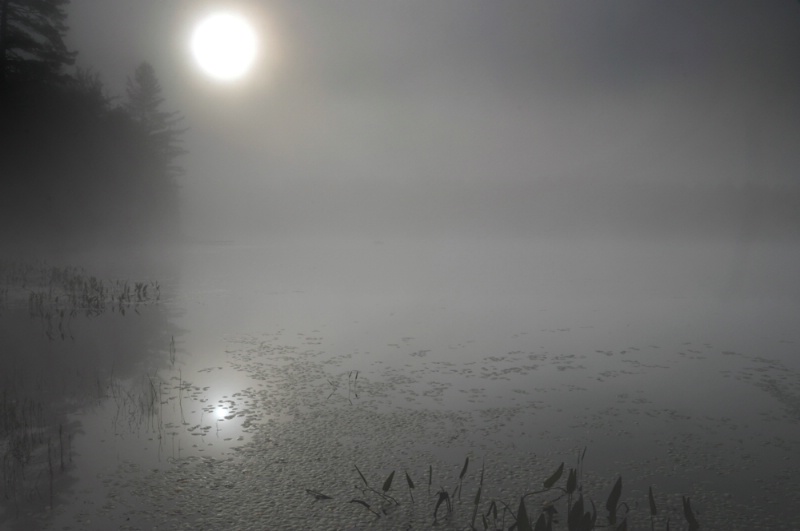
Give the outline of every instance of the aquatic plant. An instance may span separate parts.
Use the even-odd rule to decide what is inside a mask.
[[[63,474],[72,458],[71,449],[71,434],[65,432],[62,424],[58,424],[57,430],[47,418],[41,402],[30,398],[20,399],[10,393],[8,389],[4,389],[0,398],[0,458],[2,462],[2,481],[0,485],[0,499],[12,501],[19,509],[19,503],[33,494],[39,492],[41,474],[30,474],[29,469],[43,467],[46,462],[49,499],[51,506],[53,501],[53,487],[57,467]],[[52,441],[57,437],[57,442]]]
[[[118,313],[123,316],[132,309],[137,314],[141,306],[159,302],[161,297],[161,285],[155,281],[130,283],[126,280],[106,281],[91,275],[81,268],[66,266],[62,267],[11,262],[0,264],[0,302],[7,307],[9,300],[19,299],[26,293],[30,318],[41,320],[43,332],[50,340],[74,338],[70,327],[71,320],[80,314],[90,317],[98,316],[107,311]]]
[[[359,399],[358,390],[358,382],[359,370],[352,370],[348,372],[348,389],[347,400],[352,406],[352,399],[354,398]],[[327,380],[332,389],[326,400],[330,400],[333,395],[336,394],[340,386],[339,382],[328,377]]]
[[[115,434],[119,434],[122,426],[126,427],[128,432],[133,432],[143,427],[148,431],[158,434],[159,439],[162,435],[164,430],[163,411],[163,405],[165,401],[163,395],[163,388],[167,385],[156,372],[145,374],[141,377],[126,381],[115,378],[112,374],[109,378],[108,389],[116,409],[112,419],[112,424]]]
[[[614,483],[605,501],[605,516],[599,516],[596,504],[584,491],[583,480],[583,463],[586,451],[584,447],[574,468],[570,468],[565,476],[565,462],[561,463],[552,474],[542,481],[542,489],[520,495],[518,502],[513,504],[502,500],[483,500],[485,466],[481,467],[480,477],[475,495],[472,499],[468,523],[459,523],[472,530],[498,531],[507,529],[511,531],[591,531],[597,529],[609,529],[617,531],[628,531],[630,507],[622,498],[623,485],[621,475]],[[363,485],[355,485],[361,495],[346,502],[363,507],[377,519],[391,516],[400,502],[389,494],[396,471],[389,473],[380,489],[372,487],[358,466],[353,465]],[[441,526],[446,520],[455,525],[456,502],[461,503],[463,484],[469,465],[469,456],[462,466],[455,489],[451,493],[442,486],[431,498],[430,491],[428,509],[432,527]],[[697,531],[700,527],[688,497],[682,497],[683,517],[690,531]],[[655,531],[658,510],[652,486],[648,490],[648,506],[651,531]],[[305,489],[317,502],[335,499],[315,489]],[[406,470],[405,474],[410,502],[414,503],[413,491],[415,487],[414,481]],[[429,489],[433,479],[433,468],[429,465],[428,472]],[[664,530],[670,531],[671,516],[666,519]],[[540,503],[534,504],[535,497],[540,497]]]

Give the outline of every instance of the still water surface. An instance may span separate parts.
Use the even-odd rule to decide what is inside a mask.
[[[646,488],[651,485],[665,497],[662,515],[680,523],[680,494],[690,495],[701,521],[716,520],[729,529],[792,529],[800,526],[788,503],[800,495],[797,457],[800,453],[800,284],[793,278],[800,265],[797,245],[775,244],[512,240],[508,241],[326,242],[192,245],[155,253],[138,250],[61,257],[104,278],[160,281],[161,300],[127,312],[72,319],[67,339],[48,340],[25,302],[8,297],[2,315],[4,389],[43,400],[68,435],[66,464],[57,463],[52,498],[47,467],[32,468],[24,488],[6,503],[0,521],[13,528],[233,527],[265,529],[371,527],[371,516],[352,504],[324,505],[305,494],[306,487],[349,501],[354,495],[354,463],[380,481],[393,469],[407,469],[421,485],[430,463],[456,477],[465,456],[487,463],[487,477],[495,482],[489,494],[509,502],[537,486],[563,460],[574,467],[576,452],[587,446],[586,465],[595,478],[591,495],[601,504],[618,474],[626,480],[623,498],[640,507],[633,516],[646,523]],[[476,488],[478,465],[472,465],[470,491]],[[427,524],[408,516],[416,529]]]

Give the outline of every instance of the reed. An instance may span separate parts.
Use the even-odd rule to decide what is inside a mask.
[[[520,531],[591,531],[599,529],[619,531],[627,531],[631,524],[629,503],[622,501],[623,482],[621,477],[617,478],[606,498],[604,515],[599,515],[596,503],[585,491],[583,483],[583,463],[586,451],[585,447],[574,468],[569,468],[565,476],[565,462],[561,463],[541,484],[541,489],[523,494],[513,503],[498,499],[483,500],[485,466],[482,466],[476,490],[469,509],[465,514],[469,522],[456,522],[456,506],[462,504],[461,496],[470,458],[465,459],[453,493],[442,487],[431,497],[429,488],[433,481],[433,467],[429,465],[428,472],[429,495],[427,509],[433,528],[446,523],[471,530],[497,531],[506,529]],[[362,471],[354,465],[361,482],[356,488],[361,494],[347,502],[362,507],[376,519],[392,517],[395,509],[401,502],[390,494],[395,472],[391,472],[379,489],[372,486]],[[668,531],[681,520],[689,531],[698,531],[700,526],[688,497],[683,497],[682,518],[675,514],[668,515],[663,529]],[[648,490],[647,501],[651,531],[655,531],[658,508],[652,486]],[[415,504],[413,493],[416,484],[406,470],[405,474],[410,503]],[[318,501],[336,500],[315,489],[305,489]]]
[[[157,281],[103,280],[87,273],[84,269],[70,266],[59,267],[42,264],[36,265],[12,262],[0,264],[0,307],[4,307],[14,300],[27,298],[30,318],[41,321],[43,332],[49,340],[74,339],[70,324],[76,316],[95,317],[109,311],[124,316],[131,310],[138,314],[142,306],[158,303],[161,298],[161,286]]]
[[[47,481],[49,495],[47,499],[52,507],[54,496],[54,484],[57,474],[65,472],[71,459],[71,446],[67,447],[72,435],[59,423],[57,431],[53,423],[49,421],[42,403],[33,398],[19,398],[8,389],[4,389],[0,397],[0,454],[1,466],[0,499],[12,504],[18,512],[22,504],[38,494],[43,481]]]

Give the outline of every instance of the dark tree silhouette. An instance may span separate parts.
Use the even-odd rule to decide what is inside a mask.
[[[183,171],[174,160],[185,151],[180,144],[179,113],[162,111],[162,91],[152,65],[143,62],[128,81],[127,102],[118,106],[106,95],[100,78],[88,68],[69,73],[65,67],[73,64],[76,54],[68,50],[63,40],[67,31],[65,8],[70,0],[0,0],[0,175],[4,187],[0,192],[0,240],[10,244],[94,245],[101,242],[140,241],[152,238],[174,238],[178,232],[178,202],[177,177]]]
[[[106,96],[102,82],[93,71],[79,68],[75,74],[63,76],[56,82],[16,77],[9,79],[9,89],[0,95],[0,175],[4,184],[0,199],[0,240],[21,245],[34,242],[85,245],[96,245],[102,242],[142,241],[152,239],[174,239],[178,234],[178,190],[176,177],[182,171],[174,159],[184,151],[179,144],[178,114],[160,111],[163,100],[152,67],[140,70],[130,83],[128,102],[115,105],[113,98]]]
[[[0,0],[0,88],[3,88],[10,77],[36,78],[40,80],[57,79],[61,76],[61,67],[74,64],[76,52],[69,51],[64,42],[64,37],[67,31],[65,7],[69,4],[69,0]]]
[[[181,146],[180,137],[186,129],[178,127],[183,118],[178,112],[169,112],[161,109],[164,99],[161,94],[162,90],[154,69],[150,63],[142,62],[135,70],[133,78],[127,78],[127,95],[128,99],[125,107],[132,118],[140,127],[153,151],[157,155],[159,168],[164,177],[171,181],[177,176],[183,173],[183,169],[173,163],[175,158],[185,153],[185,149]]]
[[[134,180],[150,192],[145,216],[155,221],[162,228],[177,228],[177,200],[178,190],[177,177],[185,172],[183,168],[175,163],[175,159],[186,152],[181,143],[181,135],[187,130],[178,126],[183,118],[178,112],[163,111],[162,107],[164,100],[161,87],[152,64],[143,61],[136,69],[132,78],[127,79],[127,99],[124,108],[135,125],[139,145],[138,156],[134,164],[137,174]]]

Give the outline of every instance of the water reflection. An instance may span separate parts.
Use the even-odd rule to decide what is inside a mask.
[[[400,459],[412,472],[432,459],[442,466],[460,466],[465,452],[495,460],[493,473],[505,488],[525,490],[532,478],[514,471],[514,459],[532,461],[526,474],[552,469],[544,455],[560,461],[588,444],[592,470],[605,477],[622,471],[631,492],[654,482],[674,492],[692,493],[694,508],[721,511],[720,522],[744,522],[738,508],[787,499],[784,491],[752,493],[751,481],[797,470],[790,459],[796,452],[798,377],[798,301],[787,269],[770,268],[769,279],[756,270],[740,270],[736,292],[718,296],[730,283],[714,274],[726,255],[722,244],[674,246],[667,264],[663,247],[619,244],[549,245],[538,242],[386,243],[378,247],[337,241],[302,245],[195,246],[177,252],[161,277],[161,300],[135,314],[106,313],[69,324],[75,340],[49,341],[23,308],[3,310],[3,337],[7,350],[26,353],[2,359],[17,377],[3,384],[53,394],[47,403],[60,405],[72,438],[72,482],[49,526],[75,525],[91,514],[93,525],[185,523],[186,514],[207,512],[187,482],[202,490],[205,477],[231,489],[214,493],[233,507],[294,506],[297,492],[310,487],[333,496],[356,462],[376,467],[400,466],[386,459]],[[282,490],[256,500],[257,486],[241,475],[244,468],[269,475]],[[798,264],[796,248],[764,247],[763,263]],[[178,516],[153,504],[159,499],[175,499],[185,512]],[[281,510],[268,523],[279,526]],[[226,503],[214,507],[225,518]]]
[[[15,525],[25,527],[33,524],[27,518],[63,500],[63,486],[74,484],[81,475],[78,450],[83,446],[87,428],[83,420],[86,412],[102,409],[112,397],[119,403],[112,422],[149,424],[153,409],[147,410],[146,394],[136,397],[137,403],[132,407],[133,391],[123,396],[121,382],[142,371],[143,367],[163,366],[169,319],[168,309],[158,303],[161,296],[159,284],[150,281],[102,280],[76,268],[34,263],[8,262],[0,263],[0,283],[3,287],[0,317],[0,385],[2,399],[0,440],[3,456],[2,498],[5,502],[0,510],[0,521],[14,520]],[[130,401],[127,412],[119,401]]]

